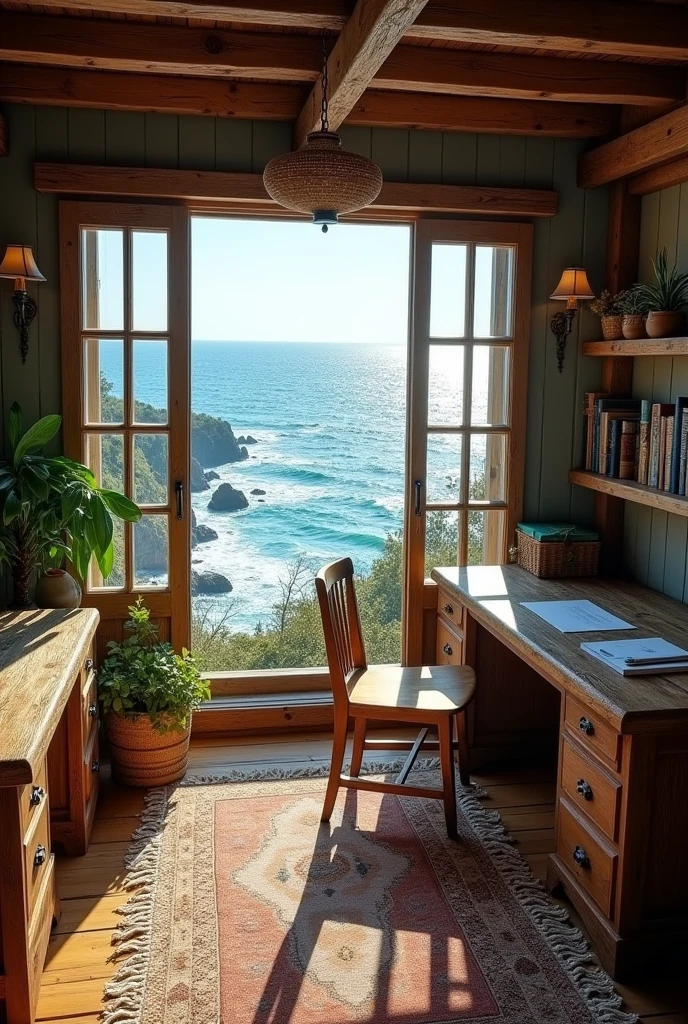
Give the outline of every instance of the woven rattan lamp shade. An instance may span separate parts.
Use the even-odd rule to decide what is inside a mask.
[[[378,166],[367,158],[342,149],[340,137],[335,132],[319,131],[310,134],[304,147],[297,151],[284,154],[271,160],[264,170],[264,183],[269,196],[282,206],[295,212],[312,215],[314,223],[322,224],[325,231],[328,224],[335,224],[340,214],[355,212],[367,206],[377,198],[382,186],[382,174]]]

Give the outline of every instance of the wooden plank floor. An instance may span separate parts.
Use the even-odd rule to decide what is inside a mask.
[[[58,888],[62,902],[62,917],[51,938],[38,1007],[38,1019],[77,1024],[97,1024],[104,982],[117,971],[117,963],[108,962],[112,952],[109,938],[118,919],[116,909],[125,903],[128,895],[123,891],[123,858],[143,807],[143,792],[116,786],[105,778],[90,848],[85,858],[58,858]],[[544,879],[548,854],[554,849],[554,780],[547,770],[527,771],[473,776],[488,793],[484,806],[497,810],[535,874]],[[206,740],[191,744],[191,770],[201,773],[232,767],[255,767],[269,764],[287,767],[317,762],[328,764],[331,742],[327,735],[312,734],[279,739]],[[619,988],[628,1009],[638,1013],[648,1024],[688,1024],[688,982],[683,978],[667,978]]]

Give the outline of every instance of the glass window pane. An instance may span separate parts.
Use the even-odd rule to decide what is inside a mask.
[[[166,331],[168,323],[168,276],[167,233],[152,231],[132,231],[132,325],[134,331]]]
[[[427,441],[426,503],[458,503],[460,499],[460,480],[462,436],[451,434],[429,434]]]
[[[89,330],[122,330],[124,326],[124,232],[120,229],[89,229],[82,229],[81,239],[82,251],[82,317],[83,327]]]
[[[84,461],[93,472],[102,487],[124,492],[124,438],[122,434],[94,434],[86,434]],[[114,557],[113,571],[107,578],[103,578],[94,560],[89,567],[88,585],[89,589],[100,588],[118,589],[125,585],[125,531],[123,522],[113,516],[113,535]]]
[[[444,244],[436,243],[432,245],[431,264],[430,337],[463,337],[465,333],[465,306],[467,246],[463,244]]]
[[[167,515],[145,515],[133,526],[134,560],[134,587],[163,588],[168,586],[169,556],[169,527]]]
[[[429,575],[433,568],[444,566],[456,566],[458,562],[459,540],[459,513],[452,511],[429,511],[426,515],[426,575]]]
[[[468,516],[468,540],[467,565],[492,564],[501,564],[504,556],[504,533],[507,521],[506,513],[502,511],[469,511]]]
[[[428,423],[435,425],[459,426],[463,424],[464,349],[464,345],[429,345]]]
[[[166,505],[168,501],[168,434],[135,434],[133,438],[134,452],[134,501],[141,505]]]
[[[514,249],[508,247],[476,246],[475,255],[474,300],[474,317],[473,332],[475,338],[512,337]]]
[[[165,339],[145,340],[135,339],[133,343],[133,390],[135,410],[134,421],[138,423],[166,423],[168,416],[168,343]]]
[[[507,437],[502,434],[472,434],[470,441],[470,472],[469,497],[470,501],[506,501]]]
[[[474,345],[473,356],[471,401],[471,425],[508,426],[510,381],[510,369],[511,351],[505,347],[482,345]]]
[[[123,340],[88,338],[83,340],[84,392],[84,420],[87,424],[110,423],[122,423],[124,410],[123,393]]]

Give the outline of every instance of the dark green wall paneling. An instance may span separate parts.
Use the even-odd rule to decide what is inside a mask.
[[[596,336],[595,320],[583,311],[569,342],[564,374],[557,374],[553,338],[549,330],[549,316],[561,306],[548,300],[564,266],[583,261],[596,290],[602,286],[606,230],[606,195],[604,190],[584,194],[575,187],[575,166],[581,143],[576,141],[353,127],[342,130],[345,145],[378,161],[387,180],[555,188],[560,194],[560,214],[554,219],[535,222],[525,504],[527,518],[574,518],[584,523],[592,517],[591,495],[568,486],[568,472],[582,446],[582,394],[599,384],[599,368],[595,360],[578,358],[578,340]],[[174,168],[260,172],[271,157],[290,148],[289,124],[108,111],[87,111],[7,105],[3,110],[9,128],[10,156],[0,161],[0,246],[12,240],[32,244],[48,283],[33,291],[40,304],[26,367],[20,365],[15,332],[11,325],[11,287],[0,282],[0,387],[2,419],[12,400],[20,400],[29,419],[60,409],[59,276],[57,241],[57,199],[36,194],[31,185],[34,159]]]
[[[628,566],[633,576],[648,585],[688,603],[688,519],[645,507],[626,503],[624,550]],[[660,248],[666,247],[670,261],[677,260],[681,269],[688,270],[688,182],[644,197],[642,207],[639,277],[644,282],[652,279],[652,259]],[[677,395],[688,395],[688,357],[644,357],[634,359],[633,396],[664,402],[673,401]]]

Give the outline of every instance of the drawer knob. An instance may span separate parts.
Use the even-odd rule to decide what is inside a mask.
[[[30,798],[29,800],[30,806],[38,806],[45,797],[45,791],[42,787],[34,785],[32,788]]]
[[[595,731],[592,723],[589,719],[583,716],[579,720],[579,729],[587,735],[593,735]]]
[[[92,762],[91,766],[91,770],[95,773],[99,771],[100,767],[99,761],[94,759]]]
[[[455,612],[452,605],[448,603],[447,602],[444,606],[443,610],[444,610],[446,614],[451,615]]]
[[[36,849],[34,856],[33,862],[35,867],[39,867],[44,864],[47,858],[47,853],[46,848],[43,844],[39,844]]]
[[[582,796],[587,801],[591,801],[593,798],[593,792],[589,783],[583,779],[579,779],[577,782],[576,787],[578,794]]]
[[[578,844],[573,851],[573,859],[579,866],[586,869],[590,867],[590,860],[584,849]]]
[[[98,708],[97,704],[90,704],[88,708],[88,715],[93,718],[97,717],[98,713]]]
[[[445,643],[442,649],[445,654],[448,655],[452,655],[453,651],[453,650],[449,643]]]
[[[91,658],[87,658],[84,665],[84,668],[87,673],[93,670],[94,666],[94,662]]]

